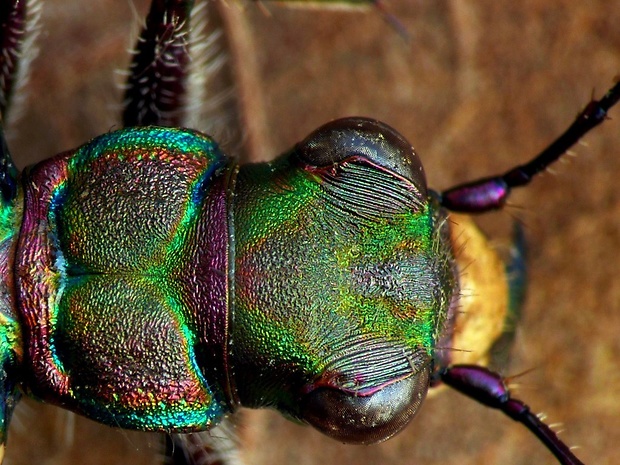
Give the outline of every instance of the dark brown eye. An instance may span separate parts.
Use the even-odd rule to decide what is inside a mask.
[[[413,419],[426,395],[429,385],[430,368],[425,367],[417,373],[388,385],[368,395],[357,395],[352,392],[331,387],[319,387],[305,395],[301,401],[301,411],[303,419],[326,435],[346,443],[363,444],[370,444],[384,441],[399,432]]]
[[[320,167],[332,165],[353,158],[362,159],[386,169],[411,181],[417,188],[422,198],[426,198],[427,192],[425,174],[420,160],[409,142],[393,128],[380,121],[359,117],[335,120],[314,131],[302,142],[295,147],[295,152],[301,161],[313,166]]]

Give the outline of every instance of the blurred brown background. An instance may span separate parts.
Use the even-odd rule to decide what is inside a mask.
[[[379,118],[394,126],[412,142],[424,160],[430,186],[442,189],[465,180],[506,170],[537,152],[570,123],[594,92],[600,96],[620,73],[620,0],[526,0],[522,1],[390,0],[387,5],[413,36],[408,44],[374,12],[355,13],[288,10],[266,3],[270,16],[255,4],[245,4],[239,12],[246,21],[260,71],[251,75],[263,93],[264,110],[249,109],[250,118],[260,119],[265,130],[261,156],[280,153],[322,123],[339,116],[364,115]],[[513,215],[524,219],[530,249],[528,298],[507,375],[534,369],[519,379],[518,395],[560,428],[567,444],[579,446],[578,455],[587,464],[618,464],[617,446],[620,440],[620,215],[620,107],[611,112],[612,119],[586,137],[587,146],[576,147],[577,157],[557,166],[511,199],[516,206],[483,221],[485,228],[499,234],[498,245],[505,245]],[[40,58],[35,61],[25,115],[15,127],[11,148],[20,166],[75,146],[117,125],[119,93],[113,70],[126,68],[130,32],[147,8],[146,0],[45,0]],[[250,427],[239,427],[251,464],[425,465],[472,464],[554,464],[554,459],[525,429],[457,394],[446,392],[427,402],[418,417],[400,436],[376,447],[343,446],[270,413],[248,416]],[[66,428],[67,418],[59,410],[29,402],[14,422],[9,438],[7,464],[122,464],[154,463],[141,434],[120,432],[77,418],[75,428]],[[74,446],[65,447],[67,431],[74,431]]]

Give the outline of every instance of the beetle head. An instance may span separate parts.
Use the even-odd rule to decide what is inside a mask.
[[[410,144],[392,128],[380,122],[363,118],[346,118],[321,127],[286,154],[270,164],[241,167],[236,184],[234,211],[236,240],[235,303],[232,354],[240,403],[251,407],[270,406],[309,423],[322,432],[346,443],[372,443],[382,441],[397,433],[413,418],[424,398],[429,385],[434,347],[443,328],[455,287],[449,249],[443,230],[445,222],[440,209],[431,204],[421,163]]]

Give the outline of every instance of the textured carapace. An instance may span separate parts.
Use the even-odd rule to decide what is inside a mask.
[[[501,376],[485,368],[489,348],[499,336],[508,305],[509,280],[489,246],[468,222],[449,216],[449,211],[484,212],[502,207],[512,188],[525,185],[603,119],[620,97],[618,83],[600,101],[591,101],[565,133],[538,156],[502,175],[488,177],[436,193],[427,188],[421,161],[405,139],[386,124],[366,118],[344,118],[327,124],[272,162],[241,165],[224,155],[211,137],[179,127],[188,97],[192,1],[154,0],[137,47],[125,96],[124,129],[99,136],[82,146],[17,173],[0,127],[0,458],[11,414],[23,392],[113,426],[170,433],[208,430],[239,407],[272,407],[344,442],[369,443],[385,440],[402,429],[418,411],[429,387],[443,382],[527,426],[564,465],[581,463],[561,440],[520,401],[512,397]],[[0,109],[4,115],[12,97],[27,33],[33,30],[29,2],[11,0],[0,8]],[[500,310],[483,311],[483,324],[468,315],[472,299],[461,296],[471,258],[462,252],[461,237],[493,256],[493,280],[501,283]],[[458,340],[481,353],[477,360],[458,356]]]

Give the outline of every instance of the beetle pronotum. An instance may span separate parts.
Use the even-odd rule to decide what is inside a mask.
[[[345,114],[367,114],[386,120],[410,138],[422,155],[431,186],[447,186],[458,180],[506,167],[536,151],[563,129],[587,98],[592,85],[601,91],[618,68],[613,7],[605,2],[584,6],[568,1],[561,11],[570,12],[561,24],[562,38],[528,46],[523,31],[538,31],[561,8],[556,5],[537,10],[534,5],[514,6],[497,2],[490,11],[482,8],[462,11],[463,6],[425,5],[419,11],[393,1],[393,9],[415,34],[413,48],[404,47],[397,38],[390,38],[377,18],[301,13],[284,13],[274,9],[275,19],[264,19],[251,11],[253,28],[263,21],[272,29],[275,22],[280,36],[265,44],[255,44],[258,49],[274,51],[274,44],[295,38],[295,48],[306,50],[309,74],[321,83],[334,81],[338,98],[331,108],[325,97],[315,97],[320,105],[305,100],[304,114],[299,116],[299,100],[289,102],[266,88],[266,101],[275,107],[265,112],[277,122],[268,125],[278,149],[284,149],[320,123]],[[606,449],[612,460],[615,429],[598,426],[605,418],[613,426],[618,407],[603,393],[615,391],[613,351],[616,301],[611,270],[605,273],[605,261],[612,258],[618,235],[616,189],[589,180],[613,179],[619,168],[613,156],[614,141],[605,142],[606,135],[619,133],[608,124],[587,139],[591,147],[559,176],[534,184],[514,202],[527,207],[528,238],[534,250],[530,272],[534,274],[521,338],[517,347],[518,368],[541,367],[521,380],[521,385],[538,387],[520,391],[533,407],[547,411],[552,419],[563,419],[568,430],[562,437],[582,446],[582,460],[604,462]],[[362,449],[362,455],[401,456],[404,462],[464,462],[464,449],[473,464],[488,458],[510,464],[507,457],[528,462],[546,453],[528,445],[525,433],[515,432],[516,439],[507,439],[515,427],[510,424],[490,437],[480,436],[469,449],[466,438],[476,430],[470,417],[480,415],[482,426],[502,422],[494,412],[487,414],[465,400],[442,395],[442,401],[433,400],[393,446],[399,452],[390,452],[390,441],[380,453]],[[348,73],[355,76],[364,68],[377,79],[365,78],[373,93],[345,85],[334,67],[347,52],[358,58]],[[54,131],[56,138],[43,153],[47,155],[77,144],[91,136],[109,129],[106,125],[67,143]],[[307,28],[313,41],[323,34],[335,39],[314,56],[298,31]],[[435,165],[435,160],[454,160],[455,152],[462,161],[451,176]],[[467,410],[466,421],[457,426],[448,416],[455,408]],[[582,254],[566,254],[579,240],[587,243]],[[320,56],[331,75],[319,72],[313,59]],[[485,168],[475,169],[468,164],[475,156],[485,160]],[[343,34],[325,32],[330,20],[336,21]],[[304,100],[298,88],[303,69],[294,76],[296,98]],[[588,442],[608,444],[589,456]],[[368,25],[376,22],[381,40],[369,33]],[[53,53],[45,54],[57,64],[63,61]],[[550,404],[567,410],[552,414]],[[12,144],[15,154],[30,152]],[[575,58],[569,50],[588,50]],[[396,76],[406,82],[397,87],[392,79]],[[522,13],[524,23],[510,23]],[[265,30],[256,32],[257,41],[265,37]],[[277,72],[292,68],[280,62]],[[426,429],[439,431],[429,440]],[[543,132],[541,124],[553,124],[553,128]],[[411,454],[400,449],[406,443],[412,450]],[[445,90],[457,88],[456,98]],[[511,66],[508,78],[500,71]],[[588,266],[588,253],[593,253],[592,266]],[[79,115],[89,114],[89,108],[81,108]],[[311,24],[320,24],[321,29],[313,32]],[[378,57],[371,54],[377,46],[381,49]],[[496,65],[486,64],[497,55]],[[558,401],[544,401],[557,394]],[[603,431],[600,438],[589,431]],[[46,130],[42,121],[35,129]],[[475,60],[484,52],[484,62]],[[425,65],[431,77],[422,74]],[[512,93],[518,97],[499,99]],[[451,31],[460,38],[451,40]],[[450,64],[462,71],[456,74]],[[329,53],[338,55],[331,62]],[[581,425],[591,420],[591,427]],[[353,454],[351,447],[343,453]]]

